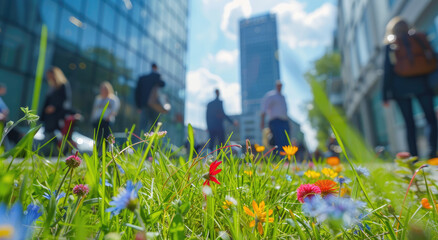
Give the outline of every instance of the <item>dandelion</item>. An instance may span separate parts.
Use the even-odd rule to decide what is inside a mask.
[[[321,171],[324,175],[331,178],[334,178],[339,174],[333,170],[329,168],[323,168]]]
[[[81,184],[77,185],[73,188],[73,193],[79,197],[81,197],[87,195],[89,193],[89,189],[88,186]]]
[[[331,156],[333,157],[328,157],[326,160],[327,164],[333,167],[334,166],[336,166],[340,164],[340,160],[339,157],[335,156]]]
[[[215,175],[221,172],[223,170],[221,169],[217,169],[217,168],[222,162],[223,161],[219,161],[215,160],[215,161],[211,163],[209,168],[209,172],[203,176],[206,179],[203,185],[207,185],[210,186],[210,181],[212,181],[218,184],[220,184],[220,182],[216,179],[214,175]]]
[[[264,151],[265,149],[265,147],[257,144],[254,145],[256,152],[258,152],[259,153]]]
[[[304,199],[307,198],[312,198],[316,195],[322,194],[321,193],[321,189],[317,186],[313,184],[302,184],[297,190],[297,199],[302,203],[304,203]]]
[[[140,182],[134,184],[129,180],[127,183],[126,188],[122,189],[119,194],[118,196],[111,198],[114,200],[110,202],[111,207],[105,210],[108,212],[111,212],[111,215],[118,215],[122,210],[126,208],[132,211],[136,210],[138,199],[138,192],[142,185]]]
[[[80,166],[82,161],[78,156],[78,152],[77,151],[75,155],[72,155],[67,158],[66,158],[65,162],[68,167],[73,169],[78,167]]]
[[[291,156],[296,155],[294,154],[298,151],[298,147],[294,146],[290,146],[290,145],[288,146],[284,146],[282,147],[284,151],[285,152],[280,152],[280,154],[284,156],[285,155],[287,155],[288,160],[291,160]]]
[[[338,189],[336,182],[335,182],[331,180],[319,180],[313,184],[320,188],[322,198],[323,197],[330,196],[336,194]]]
[[[230,209],[232,207],[237,205],[237,201],[233,198],[230,196],[226,196],[225,199],[226,200],[222,203],[224,204],[223,207],[225,209]]]
[[[363,176],[368,177],[370,174],[368,169],[362,166],[357,166],[355,169],[359,176]]]
[[[253,173],[253,171],[249,171],[245,170],[244,173],[245,174],[249,176],[250,177],[252,177]]]
[[[254,218],[255,219],[250,222],[249,227],[255,227],[257,224],[257,229],[261,236],[262,234],[263,236],[264,229],[263,231],[263,226],[262,224],[266,222],[272,223],[274,221],[274,217],[268,217],[271,216],[273,212],[271,209],[267,211],[265,211],[265,205],[264,201],[261,201],[259,205],[253,200],[252,204],[254,212],[251,211],[248,207],[244,206],[243,208],[246,214]]]
[[[315,179],[319,178],[321,174],[315,171],[309,170],[307,171],[303,174],[309,178]]]

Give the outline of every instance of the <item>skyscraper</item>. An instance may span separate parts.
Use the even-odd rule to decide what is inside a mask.
[[[249,139],[256,143],[261,143],[260,118],[261,102],[266,92],[273,89],[275,85],[275,81],[280,79],[279,68],[277,29],[276,15],[268,13],[263,15],[258,16],[247,19],[242,19],[239,24],[240,28],[240,51],[241,73],[242,116],[241,119],[241,140]]]
[[[99,83],[110,80],[121,102],[120,112],[113,127],[113,131],[123,131],[139,121],[134,102],[133,92],[139,75],[149,73],[151,62],[156,62],[166,86],[161,90],[173,107],[169,114],[163,116],[163,129],[167,130],[171,139],[177,143],[182,143],[184,136],[184,115],[187,36],[188,0],[169,1],[153,0],[142,1],[135,0],[18,0],[16,1],[0,1],[0,81],[9,87],[9,91],[4,99],[9,106],[12,120],[16,120],[19,115],[19,106],[30,106],[40,45],[41,25],[46,24],[48,31],[48,35],[45,68],[55,65],[61,68],[70,82],[73,94],[73,107],[83,115],[85,120],[79,126],[82,132],[92,137],[91,125],[88,121],[94,97],[99,93]],[[40,101],[42,101],[47,90],[47,84],[44,80]]]

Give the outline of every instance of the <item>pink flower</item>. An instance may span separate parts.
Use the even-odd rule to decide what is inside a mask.
[[[78,156],[78,152],[75,153],[77,154],[69,156],[65,161],[66,165],[71,168],[76,168],[80,166],[82,161]]]
[[[396,157],[399,159],[406,159],[412,156],[411,155],[409,152],[400,152],[396,154]]]
[[[297,190],[297,199],[302,203],[304,203],[304,199],[307,197],[311,198],[316,195],[319,194],[321,194],[321,191],[319,187],[313,184],[302,184]]]
[[[73,193],[79,197],[81,197],[87,195],[89,193],[89,189],[88,186],[81,184],[77,185],[73,188]]]

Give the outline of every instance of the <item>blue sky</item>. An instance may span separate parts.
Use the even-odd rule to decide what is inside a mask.
[[[191,123],[194,127],[205,128],[205,105],[213,99],[213,88],[221,88],[221,97],[224,102],[224,107],[227,114],[239,114],[241,111],[238,30],[238,21],[242,18],[250,17],[261,13],[272,12],[277,14],[277,25],[279,35],[280,75],[284,85],[283,93],[287,98],[289,116],[301,124],[301,130],[306,134],[306,142],[312,150],[316,146],[315,133],[311,128],[307,120],[306,103],[312,99],[310,88],[303,78],[303,74],[308,70],[312,62],[322,55],[332,42],[336,16],[336,0],[195,0],[191,0],[189,16],[188,63],[186,89],[186,124]]]

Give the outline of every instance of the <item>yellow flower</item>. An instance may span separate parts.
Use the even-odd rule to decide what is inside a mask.
[[[320,177],[320,173],[310,170],[307,171],[303,174],[309,178],[311,178],[316,179]]]
[[[324,175],[331,178],[334,178],[339,174],[333,170],[329,168],[323,168],[321,171]]]
[[[246,171],[245,169],[244,173],[250,177],[252,177],[253,173],[253,171]]]
[[[265,149],[265,147],[263,146],[261,146],[257,144],[254,145],[256,152],[260,152],[259,153],[264,151]]]
[[[224,209],[228,209],[232,207],[233,206],[237,205],[237,201],[233,198],[230,196],[226,196],[225,199],[226,200],[222,203],[224,204],[223,207]]]
[[[342,164],[338,164],[340,165],[333,166],[333,170],[338,173],[342,172],[344,168]]]
[[[263,235],[263,227],[262,223],[266,222],[267,215],[268,216],[268,222],[271,223],[274,221],[274,218],[269,216],[271,216],[273,212],[273,210],[271,210],[265,211],[265,205],[264,201],[260,202],[259,206],[254,200],[252,204],[254,212],[251,211],[248,207],[244,206],[243,209],[247,215],[248,215],[255,218],[250,222],[249,227],[254,227],[257,225],[258,232],[262,235]]]
[[[298,151],[298,147],[294,146],[290,146],[291,145],[287,146],[284,146],[282,147],[284,152],[280,152],[281,155],[287,155],[288,160],[291,160],[291,156],[296,155],[294,154]]]
[[[433,159],[429,159],[427,162],[427,164],[432,165],[436,165],[434,166],[438,165],[438,158],[431,158]]]
[[[275,164],[277,165],[272,164],[272,169],[275,170],[279,168],[280,164],[279,162],[278,164]]]
[[[14,235],[14,230],[15,230],[13,226],[9,225],[0,225],[0,239],[12,239]]]
[[[342,197],[346,196],[344,197],[349,197],[351,194],[351,189],[346,186],[345,186],[341,188],[340,192],[340,196]]]

